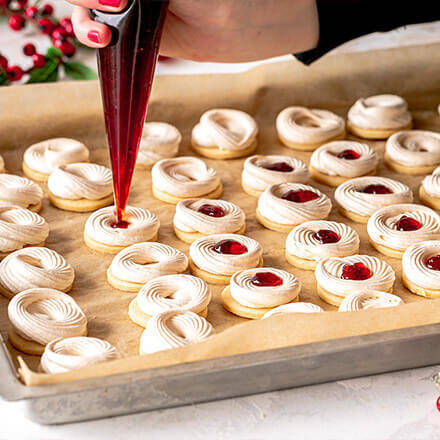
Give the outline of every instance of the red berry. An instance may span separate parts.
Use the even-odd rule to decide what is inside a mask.
[[[314,233],[312,237],[322,244],[335,243],[339,241],[340,239],[339,235],[334,232],[335,231],[325,229],[321,229]]]
[[[359,192],[364,192],[364,193],[381,195],[386,194],[391,194],[392,190],[385,186],[380,184],[372,184],[368,185],[363,189]]]
[[[51,38],[54,40],[58,40],[63,41],[69,36],[66,30],[61,26],[57,26],[52,32],[51,34]]]
[[[66,17],[64,17],[60,19],[59,24],[65,30],[69,36],[73,36],[74,35],[72,22],[71,22],[70,18]]]
[[[49,4],[44,4],[41,10],[41,15],[45,16],[49,16],[53,14],[54,10],[53,6]]]
[[[281,172],[291,172],[295,169],[292,166],[285,162],[277,162],[275,163],[264,165],[261,167],[263,168],[274,171]]]
[[[344,150],[337,155],[337,157],[346,160],[355,160],[360,158],[360,156],[356,151],[349,149],[345,149],[347,150]]]
[[[211,217],[217,217],[215,218],[224,217],[225,215],[225,211],[219,206],[214,205],[210,204],[203,204],[203,205],[199,207],[197,211]]]
[[[342,273],[342,279],[349,280],[357,280],[355,281],[366,280],[372,276],[370,269],[360,262],[358,262],[351,265],[344,265]]]
[[[46,60],[44,56],[40,54],[37,53],[32,56],[33,64],[33,65],[35,68],[39,68],[44,67],[45,63],[46,65]]]
[[[429,269],[433,270],[440,271],[440,255],[434,255],[426,260],[425,263],[425,264]]]
[[[22,9],[26,7],[25,6],[27,5],[27,0],[17,0],[17,2],[18,6]]]
[[[247,247],[235,240],[230,239],[222,240],[213,246],[213,250],[219,254],[238,255],[244,254],[248,251]]]
[[[318,198],[319,196],[315,192],[308,190],[291,190],[282,196],[282,199],[288,200],[292,202],[299,203],[304,203]]]
[[[8,62],[7,58],[2,55],[0,55],[0,68],[4,69],[5,71],[8,66]]]
[[[60,40],[55,40],[54,42],[54,46],[58,48],[62,53],[68,57],[70,57],[74,55],[76,51],[76,49],[74,45],[69,41],[68,40],[64,41]]]
[[[49,19],[47,18],[43,18],[38,21],[38,24],[40,29],[43,34],[50,35],[54,29],[55,28],[55,24]]]
[[[13,14],[9,19],[9,25],[12,30],[18,31],[24,28],[25,24],[26,23],[24,18],[21,15],[17,14]]]
[[[25,9],[25,14],[29,19],[33,19],[37,16],[38,12],[38,9],[34,6],[30,6]]]
[[[437,400],[436,405],[439,412],[440,412],[440,396]]]
[[[12,65],[14,66],[9,66],[6,70],[7,76],[9,81],[13,82],[14,81],[18,81],[22,78],[24,73],[22,69],[18,66],[16,65]]]
[[[36,49],[34,44],[30,43],[28,43],[23,46],[23,53],[27,56],[31,56],[35,54],[36,53]]]
[[[395,225],[395,229],[399,231],[414,231],[419,229],[423,226],[420,222],[413,218],[403,215],[403,216],[399,218]]]
[[[7,7],[11,1],[12,0],[0,0],[0,7]]]
[[[283,282],[281,278],[277,275],[271,272],[257,272],[253,277],[251,281],[252,284],[256,286],[263,287],[273,287],[282,285]]]

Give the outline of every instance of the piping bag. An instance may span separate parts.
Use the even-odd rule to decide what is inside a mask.
[[[125,217],[125,211],[139,148],[158,52],[161,34],[168,6],[168,0],[130,0],[127,6],[121,13],[112,13],[92,10],[91,15],[94,20],[108,25],[112,32],[112,40],[108,46],[97,50],[97,57],[106,128],[113,176],[113,183],[116,208],[116,220],[111,226],[118,228],[128,228],[128,222]]]

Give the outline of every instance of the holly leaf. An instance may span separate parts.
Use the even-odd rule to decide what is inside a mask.
[[[51,47],[47,49],[46,56],[47,59],[50,59],[55,61],[63,57],[63,53],[57,48],[55,47]]]
[[[90,68],[82,63],[78,62],[72,62],[64,62],[63,64],[66,75],[74,79],[79,80],[87,80],[96,79],[96,75],[94,71]]]
[[[45,65],[41,68],[35,69],[31,71],[30,76],[27,82],[28,84],[32,83],[51,82],[56,81],[58,76],[58,69],[59,65],[56,61],[52,60],[48,60]]]
[[[0,86],[8,85],[9,83],[7,76],[3,70],[3,69],[0,68]]]

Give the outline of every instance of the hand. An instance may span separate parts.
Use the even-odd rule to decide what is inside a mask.
[[[307,50],[316,46],[319,32],[318,18],[315,0],[170,0],[169,6],[160,48],[160,53],[165,56],[201,61],[224,62],[245,62],[268,58]],[[114,12],[124,9],[129,0],[67,0],[76,6],[71,17],[77,38],[84,44],[95,48],[107,46],[111,39],[111,30],[103,24],[93,21],[89,16],[87,9],[95,9]]]

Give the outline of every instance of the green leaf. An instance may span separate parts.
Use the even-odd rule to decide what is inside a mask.
[[[81,80],[87,80],[96,79],[96,75],[94,71],[90,68],[82,63],[78,62],[72,62],[64,62],[63,64],[66,75],[74,79]]]
[[[53,60],[57,60],[63,57],[63,53],[57,48],[55,47],[51,47],[47,49],[46,56],[49,59]]]
[[[58,69],[59,65],[56,61],[52,60],[48,60],[45,66],[41,68],[35,69],[31,71],[30,76],[27,83],[32,83],[49,82],[56,81],[58,73]]]
[[[9,83],[7,76],[3,70],[3,69],[0,68],[0,86],[6,85],[10,84]]]

